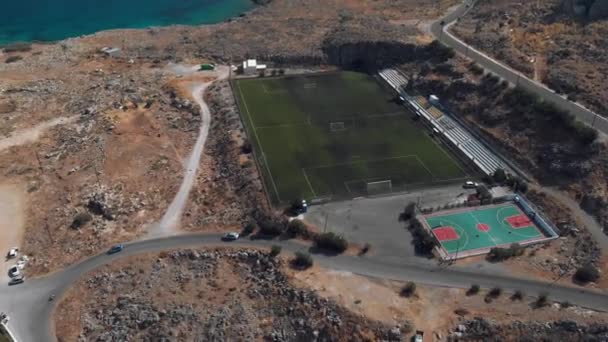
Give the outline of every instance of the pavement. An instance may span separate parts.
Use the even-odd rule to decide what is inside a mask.
[[[311,206],[308,213],[304,215],[304,220],[318,227],[323,231],[330,231],[342,235],[349,241],[362,246],[368,242],[371,246],[371,254],[380,259],[390,261],[414,261],[422,263],[434,263],[434,261],[422,258],[415,253],[411,235],[405,228],[405,224],[398,221],[398,216],[409,202],[417,203],[422,207],[436,207],[441,205],[461,203],[465,201],[469,193],[474,193],[474,190],[464,190],[460,184],[437,188],[372,198],[363,198],[339,202],[332,202],[320,205]]]
[[[462,4],[442,19],[437,21],[431,25],[431,33],[441,42],[445,45],[450,47],[467,58],[473,60],[485,69],[518,86],[536,95],[559,108],[570,112],[575,118],[588,125],[595,128],[600,132],[604,134],[608,134],[608,120],[577,103],[569,100],[563,95],[558,94],[543,84],[530,79],[521,73],[498,61],[467,44],[448,31],[449,27],[455,23],[457,19],[465,15],[475,4],[476,0],[465,0]]]
[[[158,252],[164,250],[191,247],[235,246],[242,247],[267,248],[275,244],[281,245],[284,253],[306,250],[310,247],[294,241],[258,240],[240,240],[232,242],[221,242],[221,234],[189,234],[135,242],[127,244],[122,252],[111,255],[104,253],[88,258],[61,271],[42,278],[26,280],[25,284],[0,288],[0,301],[3,305],[3,311],[8,313],[10,317],[9,328],[19,341],[55,341],[52,320],[53,309],[64,293],[85,274],[120,258],[148,252]],[[411,262],[393,262],[366,257],[350,256],[346,255],[330,256],[315,254],[314,259],[317,264],[330,269],[350,272],[360,275],[400,281],[412,281],[417,283],[438,286],[461,288],[467,288],[474,284],[479,284],[482,288],[501,287],[507,292],[521,290],[528,295],[533,296],[542,293],[548,293],[550,299],[559,300],[566,300],[575,305],[595,310],[608,311],[608,296],[591,290],[567,287],[538,281],[533,279],[523,279],[454,267],[448,268]],[[48,301],[52,294],[56,295],[55,301]]]

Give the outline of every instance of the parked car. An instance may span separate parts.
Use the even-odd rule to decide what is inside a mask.
[[[19,265],[13,265],[9,270],[9,275],[12,279],[13,278],[17,277],[21,275],[21,271],[22,267],[17,266]]]
[[[7,259],[11,259],[16,257],[19,251],[19,248],[15,247],[12,247],[7,254]]]
[[[24,280],[23,276],[19,276],[14,278],[13,278],[9,281],[8,285],[10,286],[20,284],[24,282]]]
[[[233,241],[238,239],[240,235],[239,234],[239,233],[234,232],[230,232],[223,235],[222,240],[227,241]]]
[[[463,188],[468,189],[476,189],[479,184],[475,182],[471,181],[468,181],[463,184]]]
[[[114,254],[120,252],[124,249],[124,245],[122,244],[118,244],[113,246],[108,250],[107,254],[112,255],[110,254]]]
[[[424,332],[420,330],[417,330],[415,335],[414,336],[414,342],[423,342],[423,340]]]

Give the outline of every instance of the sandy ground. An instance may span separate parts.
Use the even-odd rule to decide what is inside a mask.
[[[522,301],[513,301],[507,293],[490,302],[486,302],[484,290],[479,295],[467,296],[465,290],[417,285],[415,296],[406,298],[399,295],[403,283],[375,279],[359,276],[351,273],[326,270],[315,266],[309,270],[302,272],[291,271],[290,274],[296,285],[313,289],[320,295],[334,300],[345,308],[369,318],[393,325],[402,324],[406,321],[411,321],[414,330],[421,330],[425,332],[425,341],[442,341],[452,329],[464,319],[479,317],[491,318],[499,322],[509,322],[519,319],[538,321],[547,321],[565,319],[571,319],[581,322],[603,322],[608,318],[608,314],[595,312],[574,307],[562,308],[557,304],[541,309],[535,309],[529,304],[533,301],[527,297]],[[465,309],[467,313],[462,317],[454,312],[459,309]]]
[[[3,261],[0,268],[0,276],[4,280],[8,280],[7,270],[14,262],[14,260],[6,260],[5,256],[9,249],[13,247],[19,247],[23,238],[24,224],[24,219],[23,215],[25,208],[25,193],[23,187],[19,185],[4,184],[0,184],[0,253],[2,253]]]

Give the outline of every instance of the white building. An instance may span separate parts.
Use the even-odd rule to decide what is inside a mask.
[[[242,68],[243,70],[243,74],[248,75],[254,75],[258,73],[259,71],[264,70],[268,67],[267,66],[263,64],[258,64],[256,59],[249,59],[245,61],[244,60]]]
[[[116,57],[120,56],[121,50],[120,48],[114,47],[102,47],[100,51],[110,57]]]

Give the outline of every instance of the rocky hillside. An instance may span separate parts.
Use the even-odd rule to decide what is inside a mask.
[[[453,32],[468,43],[502,61],[530,77],[544,83],[559,93],[566,95],[571,99],[581,103],[602,115],[608,116],[608,89],[604,86],[608,80],[608,20],[598,20],[591,22],[581,21],[572,16],[574,9],[580,7],[573,4],[586,3],[589,9],[579,13],[584,16],[597,16],[602,13],[601,9],[608,7],[608,1],[545,0],[541,1],[490,0],[479,1],[477,6],[465,17],[453,26]]]
[[[119,341],[142,340],[149,341],[170,340],[240,341],[400,341],[403,333],[399,327],[388,327],[380,323],[363,318],[308,290],[293,287],[282,270],[283,262],[261,251],[197,250],[183,250],[132,258],[101,269],[85,277],[60,303],[55,316],[56,333],[59,341]]]

